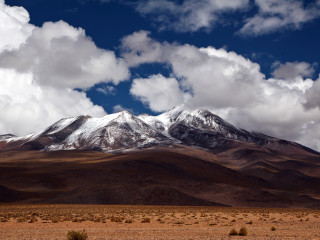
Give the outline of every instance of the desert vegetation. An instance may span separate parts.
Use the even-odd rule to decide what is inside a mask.
[[[88,239],[88,235],[86,231],[84,230],[80,231],[69,231],[67,234],[67,240],[86,240]]]
[[[90,240],[113,239],[218,239],[290,239],[319,239],[320,235],[318,227],[320,223],[320,210],[292,209],[237,208],[215,207],[185,207],[163,206],[116,206],[94,205],[0,205],[0,239],[12,240],[21,239],[29,240],[38,239],[51,240],[55,239],[80,240],[86,239]]]

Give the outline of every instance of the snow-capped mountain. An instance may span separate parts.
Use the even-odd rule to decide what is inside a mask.
[[[250,132],[236,127],[228,123],[216,115],[207,110],[196,110],[192,111],[186,110],[181,107],[176,107],[169,111],[157,116],[143,115],[135,116],[126,111],[107,115],[101,118],[93,118],[89,116],[81,116],[73,118],[62,119],[52,125],[42,132],[21,137],[17,137],[9,134],[0,136],[0,149],[45,150],[51,151],[56,150],[96,150],[108,152],[129,150],[150,147],[160,145],[170,145],[179,144],[200,147],[209,150],[214,151],[245,143],[250,143],[274,149],[285,148],[291,150],[296,147],[304,147],[294,143],[270,137],[260,133]]]
[[[143,115],[139,117],[155,129],[166,135],[178,140],[185,144],[199,146],[207,148],[213,148],[217,146],[225,144],[228,140],[236,140],[256,143],[262,145],[273,142],[274,138],[258,133],[252,133],[242,129],[240,129],[228,123],[216,115],[207,110],[199,109],[201,110],[188,111],[184,110],[180,107],[177,107],[169,111],[158,116],[153,116]]]

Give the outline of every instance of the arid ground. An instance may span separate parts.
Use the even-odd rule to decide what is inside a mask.
[[[116,239],[216,239],[320,239],[320,210],[292,209],[239,208],[217,207],[184,207],[162,206],[118,206],[96,205],[0,205],[0,240],[30,239],[35,240],[64,240],[69,230],[86,230],[90,240]],[[229,236],[229,232],[233,229],[238,230],[242,227],[246,227],[248,231],[248,236]]]

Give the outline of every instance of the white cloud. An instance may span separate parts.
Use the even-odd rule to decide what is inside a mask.
[[[274,70],[272,74],[275,78],[286,79],[293,79],[297,77],[310,77],[314,74],[315,70],[314,67],[316,66],[305,62],[286,62],[285,64],[281,64],[277,61],[274,65]]]
[[[126,60],[129,66],[133,67],[137,66],[142,63],[162,62],[163,55],[165,55],[166,48],[161,44],[155,41],[147,36],[151,33],[147,31],[139,31],[129,35],[122,39],[122,44],[123,56]]]
[[[174,78],[166,78],[160,74],[156,75],[153,75],[148,78],[144,79],[140,78],[138,79],[134,79],[130,91],[131,94],[139,99],[145,104],[149,106],[153,111],[159,112],[168,110],[173,107],[174,107],[184,101],[190,95],[184,93],[180,90],[178,81]]]
[[[253,36],[266,34],[274,32],[283,29],[300,29],[304,23],[311,21],[316,18],[320,16],[320,1],[309,3],[305,8],[302,0],[254,0],[260,11],[253,17],[247,19],[245,25],[240,29],[239,33],[245,35],[253,35]]]
[[[222,49],[217,50],[213,48],[199,48],[189,45],[171,45],[167,43],[161,44],[156,42],[149,38],[147,32],[141,31],[127,37],[133,41],[128,41],[125,37],[123,42],[125,51],[123,55],[130,64],[139,64],[155,62],[169,63],[173,70],[174,76],[182,80],[180,85],[185,89],[191,89],[192,95],[192,103],[198,106],[210,102],[217,107],[239,107],[245,105],[253,99],[257,97],[263,89],[254,84],[257,80],[265,77],[261,74],[259,65],[255,64],[244,58],[232,52],[228,53],[226,50]],[[142,44],[137,44],[133,39],[135,35]],[[225,95],[232,95],[232,98],[225,98],[221,96],[221,92]],[[156,104],[152,104],[149,106],[156,106]],[[153,99],[151,95],[148,99]],[[133,45],[127,45],[133,42]],[[161,82],[161,78],[157,81]],[[160,109],[152,109],[158,111]]]
[[[5,5],[4,0],[0,0],[0,27],[1,31],[0,44],[0,52],[7,50],[17,49],[21,44],[25,42],[25,41],[31,33],[35,26],[28,24],[30,19],[29,14],[24,8],[20,7],[12,7]]]
[[[261,73],[259,65],[233,52],[229,52],[223,49],[216,49],[212,47],[200,48],[189,45],[182,45],[156,42],[149,37],[147,32],[140,32],[130,35],[131,41],[123,40],[125,51],[123,55],[130,63],[139,64],[157,62],[169,64],[172,70],[171,82],[175,85],[168,88],[162,86],[168,85],[168,79],[158,75],[145,79],[141,79],[133,83],[131,92],[154,111],[163,111],[169,109],[174,105],[183,104],[190,108],[206,108],[214,112],[237,126],[250,130],[259,131],[269,135],[299,142],[313,148],[320,149],[320,141],[315,138],[313,131],[320,132],[320,100],[318,94],[319,79],[315,82],[305,77],[312,71],[301,68],[305,71],[296,71],[295,78],[290,80],[273,78],[268,79]],[[170,101],[168,96],[177,97]],[[133,37],[137,35],[137,41],[134,41]],[[182,97],[189,93],[188,98]]]
[[[119,104],[115,105],[113,108],[113,112],[115,113],[123,111],[127,111],[133,113],[134,113],[133,109],[129,108],[126,108]]]
[[[320,89],[320,74],[319,77],[314,83],[312,88],[307,89],[306,94],[306,98],[305,107],[308,109],[320,109],[320,93],[319,95]]]
[[[235,25],[240,24],[233,18],[232,23],[228,18],[231,14],[237,11],[241,11],[247,13],[242,17],[246,18],[244,24],[237,33],[248,36],[255,36],[272,33],[278,31],[286,29],[300,29],[306,23],[320,17],[320,0],[310,1],[305,5],[303,0],[256,0],[252,1],[246,0],[185,0],[181,1],[165,0],[161,1],[157,0],[145,0],[139,1],[134,5],[137,12],[144,16],[149,17],[159,30],[172,30],[178,32],[193,32],[201,30],[210,30],[218,24],[222,24],[231,23]],[[255,5],[259,11],[252,16],[248,17],[249,12]]]
[[[44,129],[56,121],[69,116],[88,115],[100,117],[105,115],[103,108],[95,105],[86,97],[85,93],[81,93],[70,89],[58,89],[50,87],[46,87],[40,86],[34,82],[34,75],[31,73],[22,74],[10,69],[0,69],[0,80],[1,84],[0,93],[0,112],[2,113],[0,116],[0,133],[13,133],[19,135],[21,135]]]
[[[185,0],[180,4],[173,1],[165,0],[160,1],[158,0],[148,0],[146,1],[139,1],[136,6],[136,10],[141,14],[147,16],[151,15],[153,20],[158,26],[160,30],[167,30],[165,29],[174,30],[180,32],[190,32],[197,31],[201,29],[208,29],[219,22],[221,22],[221,14],[227,13],[247,8],[250,0],[227,0],[229,1],[221,0]]]
[[[10,51],[5,51],[0,54],[0,67],[9,69],[11,68],[23,73],[32,72],[34,73],[35,80],[38,84],[43,85],[62,88],[88,88],[97,83],[104,82],[111,82],[117,84],[129,77],[129,72],[125,62],[121,59],[117,59],[113,52],[97,48],[92,40],[86,36],[84,30],[75,28],[62,21],[54,23],[50,22],[45,23],[41,28],[35,28],[22,46],[17,49]]]
[[[12,7],[5,5],[4,1],[0,0],[0,112],[0,134],[11,133],[19,135],[41,130],[61,118],[86,114],[94,116],[103,116],[105,112],[102,107],[94,105],[85,93],[72,90],[76,88],[87,89],[101,82],[117,84],[129,78],[129,71],[127,65],[123,59],[116,58],[114,52],[98,48],[90,38],[85,35],[85,31],[80,28],[75,28],[62,21],[54,23],[50,22],[44,23],[42,27],[37,27],[29,24],[29,14],[23,7]]]
[[[107,85],[108,86],[104,86],[96,88],[95,90],[105,95],[116,95],[117,89],[115,87]]]

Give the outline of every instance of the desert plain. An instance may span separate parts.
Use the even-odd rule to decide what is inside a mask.
[[[86,230],[89,240],[122,239],[197,239],[315,239],[320,239],[320,210],[307,209],[257,208],[206,207],[162,206],[94,205],[51,205],[21,204],[15,205],[3,203],[0,207],[0,240],[15,240],[19,239],[28,240],[60,240],[67,239],[67,233],[72,230],[79,231]],[[229,232],[233,229],[237,231],[244,226],[248,232],[247,236],[230,236]]]
[[[157,149],[119,154],[110,154],[86,151],[59,151],[55,152],[33,151],[1,151],[0,159],[0,240],[67,240],[68,231],[87,231],[88,240],[115,240],[119,239],[138,240],[161,239],[165,240],[176,239],[182,240],[205,239],[300,239],[320,239],[319,157],[314,155],[297,158],[299,156],[276,155],[255,149],[234,149],[217,155],[200,150],[183,147],[164,149]],[[247,229],[247,236],[229,236],[231,230],[239,231],[242,227]],[[269,165],[258,163],[263,158]]]

